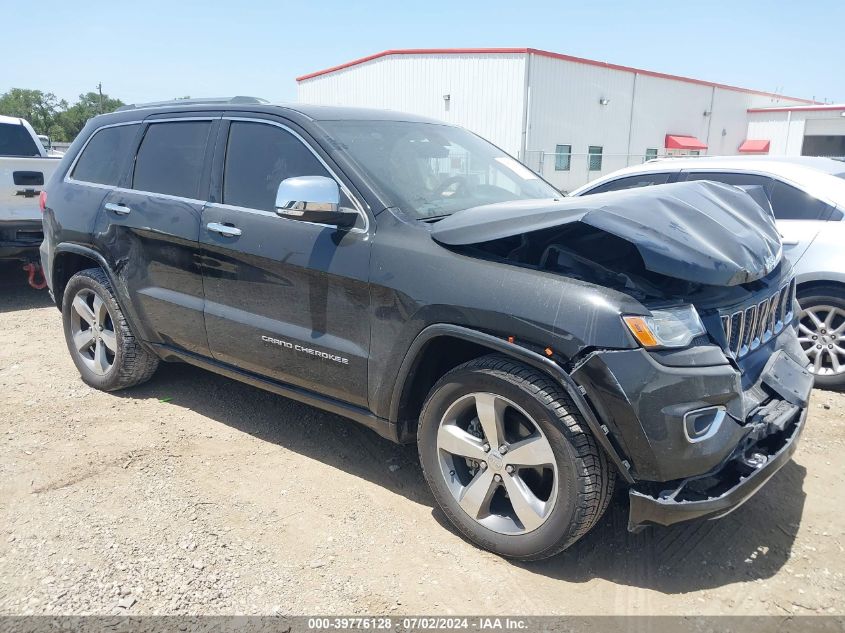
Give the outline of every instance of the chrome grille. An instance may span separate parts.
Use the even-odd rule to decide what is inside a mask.
[[[726,315],[721,315],[721,322],[729,350],[736,358],[740,358],[769,340],[783,329],[784,325],[793,319],[792,308],[795,297],[795,281],[792,280],[769,297],[755,304]]]

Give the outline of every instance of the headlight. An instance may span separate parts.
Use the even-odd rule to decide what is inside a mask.
[[[685,347],[696,337],[705,333],[704,327],[693,305],[685,305],[680,307],[655,310],[651,310],[651,316],[624,316],[623,320],[638,342],[645,348],[651,348],[668,347],[672,348]]]

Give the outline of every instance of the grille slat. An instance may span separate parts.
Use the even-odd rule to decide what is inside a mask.
[[[742,357],[781,331],[786,323],[792,319],[792,307],[794,300],[795,286],[794,279],[763,301],[725,315],[721,315],[721,323],[728,346],[728,351],[738,358]]]

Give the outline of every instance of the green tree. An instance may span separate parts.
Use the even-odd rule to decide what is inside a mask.
[[[49,134],[51,129],[55,127],[57,117],[60,112],[66,110],[68,105],[66,101],[60,100],[52,93],[45,93],[39,90],[13,88],[0,96],[0,114],[24,118],[33,126],[37,133],[44,134]]]
[[[122,101],[103,94],[102,98],[97,92],[92,91],[81,95],[76,103],[59,114],[56,121],[61,128],[66,139],[71,141],[79,133],[89,119],[100,114],[111,112],[124,105]]]
[[[60,100],[52,93],[46,93],[39,90],[13,88],[0,96],[0,114],[27,119],[38,134],[47,134],[55,141],[63,142],[72,141],[90,118],[99,114],[111,112],[123,105],[122,101],[94,91],[80,95],[78,101],[71,106],[64,100]]]

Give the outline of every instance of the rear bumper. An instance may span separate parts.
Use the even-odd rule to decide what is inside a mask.
[[[0,259],[23,260],[30,260],[37,261],[39,257],[39,247],[43,239],[43,229],[41,219],[37,220],[26,220],[0,221]]]
[[[744,446],[714,473],[675,482],[672,489],[653,495],[634,489],[630,490],[629,530],[636,531],[650,525],[661,525],[666,526],[694,519],[715,519],[724,516],[737,508],[752,496],[779,470],[788,462],[795,451],[806,421],[807,409],[796,407],[792,420],[786,424],[783,432],[778,437],[766,436],[759,443]],[[743,459],[749,452],[765,456],[767,460],[756,468]],[[703,499],[694,499],[701,496],[707,497]]]

